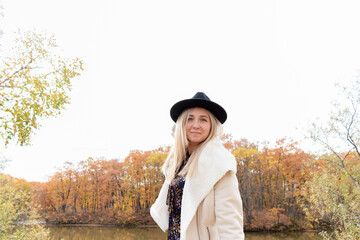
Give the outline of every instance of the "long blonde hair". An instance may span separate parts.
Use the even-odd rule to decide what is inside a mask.
[[[171,181],[175,176],[181,165],[186,158],[187,151],[189,143],[186,134],[186,124],[188,119],[189,113],[191,109],[185,109],[178,118],[175,125],[173,129],[173,133],[175,140],[174,144],[163,166],[162,165],[162,170],[168,181]],[[221,135],[223,130],[222,125],[220,122],[210,111],[206,110],[209,116],[211,125],[210,131],[208,137],[194,150],[189,158],[187,163],[180,172],[179,175],[183,176],[190,177],[194,174],[197,167],[198,160],[201,152],[207,143],[216,137]]]

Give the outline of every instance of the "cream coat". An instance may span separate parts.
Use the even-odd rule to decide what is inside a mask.
[[[198,167],[196,174],[186,180],[183,192],[181,216],[181,240],[202,240],[209,239],[213,240],[217,239],[222,240],[240,240],[244,239],[243,226],[243,216],[242,203],[238,187],[238,182],[236,178],[236,162],[232,154],[227,150],[223,146],[219,139],[214,139],[206,145],[199,158]],[[166,231],[168,228],[169,215],[166,203],[167,194],[169,186],[169,182],[165,181],[157,199],[152,207],[150,212],[152,217],[162,230]]]

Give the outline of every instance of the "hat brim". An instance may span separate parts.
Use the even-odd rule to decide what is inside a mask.
[[[178,102],[174,104],[170,111],[170,115],[174,122],[176,122],[178,118],[184,110],[191,108],[198,107],[204,108],[211,112],[222,124],[226,121],[227,117],[227,114],[223,107],[216,103],[208,100],[200,99],[187,99]]]

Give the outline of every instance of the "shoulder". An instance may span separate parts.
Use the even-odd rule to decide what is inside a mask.
[[[199,158],[199,163],[200,165],[204,165],[207,169],[212,168],[224,171],[226,172],[230,170],[236,173],[236,162],[235,158],[232,153],[227,150],[223,145],[219,138],[215,138],[206,144]]]
[[[227,187],[231,189],[233,187],[237,187],[234,189],[237,189],[238,183],[237,177],[233,171],[229,171],[214,185],[214,189],[223,188],[223,187]]]

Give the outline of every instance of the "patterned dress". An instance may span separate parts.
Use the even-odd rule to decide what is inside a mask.
[[[188,159],[189,159],[190,155],[187,155],[185,160],[180,167],[175,177],[171,182],[169,186],[168,194],[167,198],[167,202],[169,213],[169,223],[168,236],[168,240],[179,240],[180,238],[180,227],[181,213],[181,209],[183,190],[185,183],[185,179],[181,176],[178,175],[178,174],[186,164]]]

